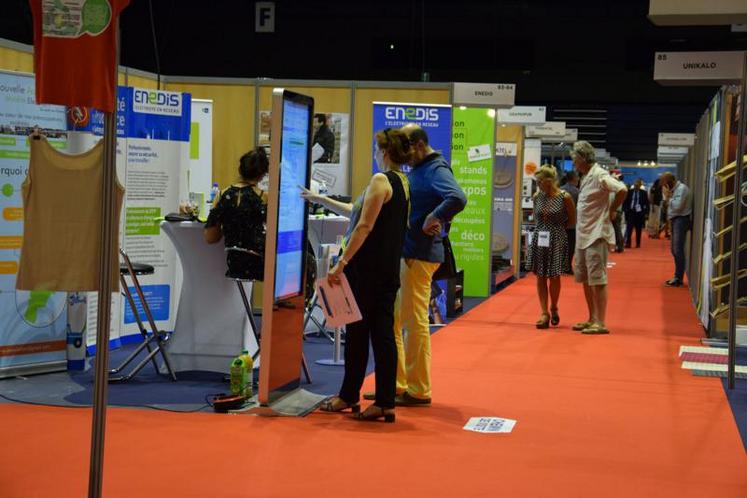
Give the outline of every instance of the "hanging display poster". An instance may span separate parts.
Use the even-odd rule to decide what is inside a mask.
[[[126,189],[120,231],[120,245],[133,262],[148,264],[154,266],[155,274],[138,276],[141,286],[157,326],[162,330],[173,330],[178,295],[175,289],[177,257],[173,245],[161,231],[159,220],[168,213],[177,211],[180,200],[188,199],[189,189],[187,172],[190,165],[191,94],[119,86],[117,108],[117,170],[119,180]],[[111,340],[113,347],[128,341],[127,337],[140,337],[133,311],[120,295],[113,295]],[[71,128],[96,140],[103,128],[103,114],[91,109],[89,123],[71,123]],[[96,330],[97,294],[88,293],[88,330]],[[130,287],[143,321],[145,317],[135,290]],[[85,140],[76,140],[84,150],[88,145]],[[95,335],[89,334],[88,345],[95,343]]]
[[[495,111],[489,108],[454,108],[452,134],[452,168],[457,181],[464,191],[468,200],[465,210],[457,216],[451,226],[450,237],[458,267],[464,270],[464,296],[486,297],[490,295],[491,251],[491,217],[493,193],[493,176],[495,136]]]
[[[532,197],[534,193],[534,175],[539,168],[541,161],[541,150],[542,144],[541,140],[531,139],[524,140],[524,150],[523,157],[524,159],[522,183],[522,209],[533,209],[533,201]]]
[[[429,140],[429,145],[437,152],[443,155],[446,161],[451,165],[451,137],[452,109],[451,105],[425,104],[414,104],[390,102],[373,102],[373,133],[389,128],[398,128],[411,123],[419,125],[427,133]],[[447,312],[446,307],[447,281],[434,282],[431,296],[434,301],[440,317],[433,315],[434,321],[437,323],[445,317]],[[372,172],[376,173],[380,170],[374,159],[377,148],[376,140],[372,138]],[[403,165],[402,169],[407,173],[410,169],[409,165]]]
[[[63,151],[68,150],[64,106],[35,105],[35,83],[33,75],[0,72],[0,214],[0,325],[0,377],[19,372],[39,372],[66,368],[66,293],[15,290],[23,230],[23,206],[21,188],[28,170],[29,156],[29,134],[38,125],[53,146]]]
[[[213,123],[213,100],[193,99],[191,105],[190,123],[188,184],[189,192],[201,193],[208,197],[213,182],[212,175],[212,145]],[[207,214],[202,211],[201,216]],[[206,206],[200,206],[202,210]]]
[[[504,259],[511,259],[514,234],[514,184],[516,173],[516,165],[518,150],[516,142],[496,142],[493,177],[492,233],[491,242],[491,253]]]
[[[389,128],[398,128],[411,123],[419,125],[428,134],[430,146],[437,152],[441,153],[449,164],[451,161],[451,135],[452,109],[450,105],[423,104],[413,104],[386,102],[373,102],[373,127],[374,133]],[[372,173],[378,172],[378,166],[374,159],[377,147],[376,140],[372,139]],[[403,171],[408,172],[410,167],[404,166]]]
[[[311,179],[319,184],[319,188],[328,194],[345,196],[350,195],[349,188],[349,113],[334,113],[316,112],[313,121],[312,158],[312,164]],[[271,122],[271,111],[260,111],[260,121],[258,139],[258,145],[265,147],[269,154],[271,142],[270,136]]]

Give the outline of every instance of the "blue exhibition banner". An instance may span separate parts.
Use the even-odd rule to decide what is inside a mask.
[[[64,362],[66,358],[66,293],[56,292],[16,290],[16,277],[23,234],[23,207],[21,187],[27,175],[30,152],[28,136],[35,126],[41,128],[52,146],[63,151],[67,150],[67,134],[65,130],[65,108],[61,106],[35,104],[35,83],[33,75],[0,72],[0,211],[4,214],[0,220],[0,378],[4,369],[33,368],[37,364]]]
[[[191,95],[187,93],[172,92],[120,86],[117,93],[117,137],[189,142],[191,124]],[[74,107],[68,110],[68,131],[91,132],[96,135],[103,135],[104,121],[104,113],[94,109]]]
[[[656,166],[657,167],[645,166],[638,167],[632,166],[624,166],[620,168],[620,170],[623,177],[623,182],[627,185],[633,184],[637,179],[641,179],[646,189],[650,189],[654,182],[665,172],[670,172],[676,174],[676,167],[672,167]]]
[[[443,155],[447,162],[451,163],[451,141],[452,109],[450,105],[427,104],[414,104],[387,102],[373,102],[373,127],[374,133],[387,128],[399,128],[407,124],[413,123],[422,127],[429,137],[429,142],[432,148]],[[373,139],[372,158],[375,157],[376,143]],[[378,167],[373,159],[373,173],[378,172]],[[408,172],[408,167],[402,169]]]
[[[514,188],[516,177],[518,144],[511,142],[497,142],[493,170],[492,228],[491,249],[493,256],[497,255],[506,260],[510,260],[513,250],[514,242],[514,201],[515,193]]]

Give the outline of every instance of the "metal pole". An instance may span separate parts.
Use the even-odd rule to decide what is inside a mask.
[[[106,412],[107,406],[109,339],[112,291],[112,279],[111,254],[115,253],[113,236],[116,232],[113,221],[115,204],[114,187],[116,171],[116,78],[115,81],[115,110],[104,115],[104,156],[102,178],[101,228],[100,233],[101,240],[99,259],[99,279],[96,354],[95,367],[94,395],[88,493],[89,498],[100,498],[102,493]],[[118,69],[118,48],[114,64]],[[117,48],[119,45],[119,32],[117,24]]]
[[[336,327],[334,334],[334,355],[333,357],[335,364],[339,364],[343,362],[341,352],[341,331],[342,331],[341,327]]]
[[[738,131],[736,151],[736,171],[734,183],[734,197],[731,246],[729,308],[730,306],[728,338],[728,389],[734,389],[735,383],[736,338],[738,299],[738,273],[740,260],[739,247],[741,239],[742,195],[743,171],[744,143],[747,103],[747,51],[745,51],[743,59],[743,70],[740,88],[740,117],[738,125]]]

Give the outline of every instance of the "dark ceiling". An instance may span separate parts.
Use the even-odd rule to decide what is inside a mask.
[[[121,64],[157,73],[172,75],[316,79],[420,81],[423,71],[434,81],[513,82],[517,84],[516,104],[548,105],[550,117],[596,111],[594,115],[606,117],[604,128],[589,136],[582,126],[579,136],[591,139],[622,160],[655,159],[657,132],[691,132],[716,89],[661,87],[652,81],[654,51],[747,49],[747,33],[732,33],[729,27],[656,27],[647,20],[648,0],[520,0],[472,1],[438,0],[362,1],[276,1],[276,33],[254,33],[254,2],[233,0],[132,0],[121,18],[122,37]],[[31,44],[32,40],[31,20],[27,0],[4,0],[0,37]],[[155,57],[149,7],[151,3],[159,58]]]

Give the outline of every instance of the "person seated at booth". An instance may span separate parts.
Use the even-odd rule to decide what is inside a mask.
[[[224,237],[227,261],[227,277],[259,281],[263,281],[264,271],[264,253],[266,230],[267,204],[267,194],[259,188],[258,184],[268,172],[269,162],[265,149],[260,146],[240,157],[238,170],[240,179],[221,193],[210,212],[204,230],[204,240],[211,245],[218,242]]]

